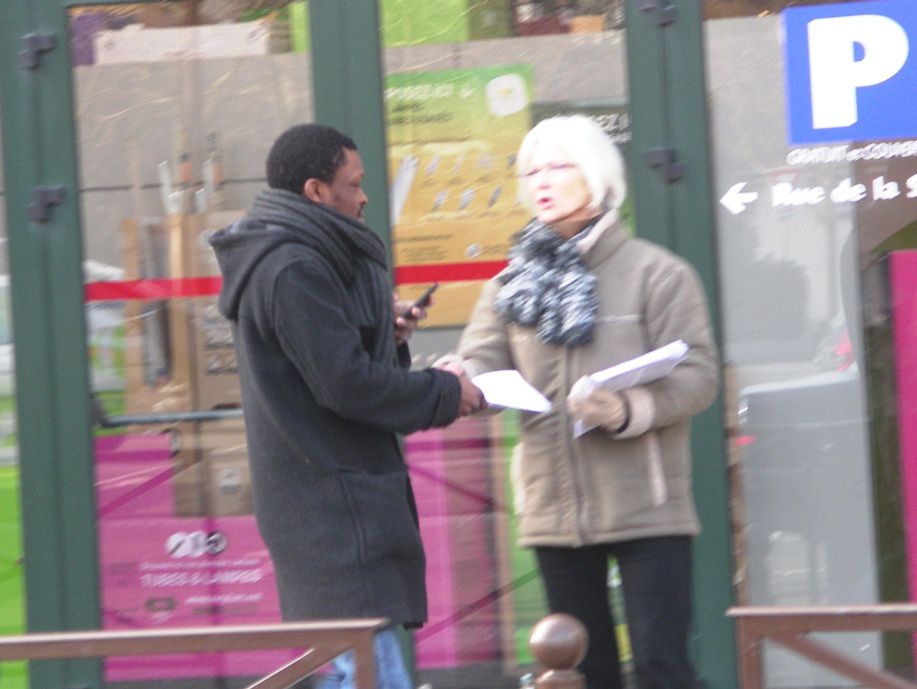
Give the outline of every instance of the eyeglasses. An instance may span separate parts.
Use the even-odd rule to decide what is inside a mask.
[[[542,166],[530,168],[521,173],[519,177],[526,178],[532,178],[543,172],[546,172],[552,175],[565,172],[577,168],[577,164],[566,162],[550,162]]]

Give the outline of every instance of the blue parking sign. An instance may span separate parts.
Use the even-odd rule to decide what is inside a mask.
[[[782,12],[784,38],[789,140],[793,145],[833,141],[893,139],[917,136],[917,45],[917,4],[916,0],[882,0],[874,2],[861,2],[788,8]]]

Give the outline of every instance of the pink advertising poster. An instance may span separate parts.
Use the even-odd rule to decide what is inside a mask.
[[[105,629],[144,629],[273,623],[281,620],[271,560],[251,514],[232,516],[180,516],[176,511],[182,487],[176,476],[169,435],[162,434],[101,437],[96,440],[96,481],[103,623]],[[493,516],[495,508],[491,494],[489,469],[490,451],[486,422],[472,418],[447,428],[415,433],[404,441],[419,512],[421,534],[427,551],[428,623],[414,634],[418,669],[444,669],[499,659],[499,634]],[[106,681],[131,681],[264,675],[292,659],[294,652],[284,650],[212,654],[112,657],[106,660]]]
[[[412,434],[404,442],[419,514],[420,530],[427,556],[428,623],[414,633],[417,668],[422,669],[443,669],[497,660],[499,648],[495,570],[496,566],[493,548],[493,502],[490,486],[490,452],[486,420],[466,419],[444,429],[434,429]]]
[[[917,250],[892,252],[889,257],[889,286],[895,356],[896,389],[899,430],[900,461],[903,481],[904,521],[911,599],[917,599],[917,299],[914,294],[917,283]]]
[[[103,625],[107,629],[143,629],[279,622],[280,616],[271,562],[251,515],[224,517],[174,517],[171,457],[167,435],[100,437],[96,444],[98,515]],[[268,650],[247,652],[113,657],[106,660],[107,681],[136,681],[192,677],[249,676],[268,673],[291,659],[290,651]]]

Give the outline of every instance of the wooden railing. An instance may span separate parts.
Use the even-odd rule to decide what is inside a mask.
[[[385,619],[322,621],[259,626],[229,626],[155,630],[42,633],[0,637],[0,661],[67,659],[129,655],[235,651],[259,649],[308,648],[305,653],[272,673],[250,685],[246,689],[283,689],[314,672],[340,654],[351,650],[355,653],[356,685],[359,689],[375,689],[374,633],[387,624]],[[584,679],[576,669],[586,652],[588,636],[582,624],[568,615],[554,614],[543,619],[532,628],[529,647],[544,671],[534,680],[535,689],[585,689]]]
[[[314,672],[345,651],[354,651],[357,688],[362,689],[375,689],[375,668],[373,640],[374,633],[388,623],[383,619],[362,619],[278,624],[266,626],[228,626],[154,630],[39,633],[16,636],[0,637],[0,661],[16,660],[68,659],[128,655],[238,651],[242,650],[291,648],[308,649],[302,655],[251,685],[246,689],[282,689]]]
[[[576,668],[585,656],[588,645],[588,634],[582,623],[572,616],[560,613],[556,613],[547,616],[533,626],[529,639],[529,647],[535,659],[544,670],[534,681],[534,689],[585,689],[585,678]]]
[[[815,607],[734,607],[726,613],[736,621],[736,627],[742,689],[764,689],[762,658],[762,642],[767,639],[833,671],[856,681],[862,686],[878,689],[917,689],[917,685],[885,671],[871,668],[807,636],[811,632],[892,631],[917,631],[917,604],[882,604],[878,605]]]

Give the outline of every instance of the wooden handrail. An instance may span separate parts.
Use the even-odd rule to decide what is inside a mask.
[[[917,604],[892,604],[837,606],[756,606],[733,607],[726,614],[736,620],[742,689],[764,689],[761,644],[763,640],[768,639],[810,660],[856,681],[861,685],[878,689],[917,689],[917,685],[885,671],[873,669],[821,643],[806,637],[807,633],[894,630],[917,630]]]
[[[247,689],[281,689],[315,671],[343,652],[352,650],[355,654],[356,686],[362,689],[375,689],[374,634],[388,624],[387,619],[362,619],[285,623],[273,625],[256,625],[180,628],[148,630],[36,633],[17,636],[0,636],[0,661],[15,660],[66,659],[125,655],[231,651],[276,648],[309,648],[304,654],[252,685]]]

